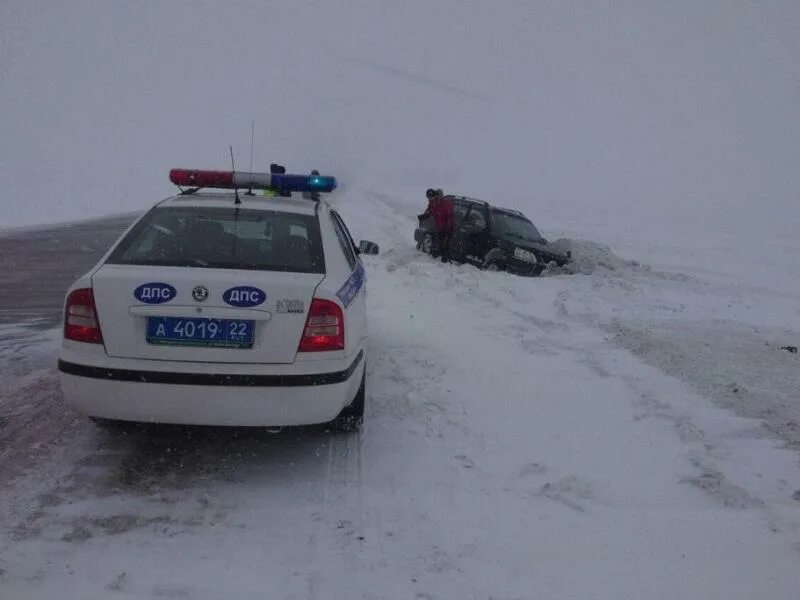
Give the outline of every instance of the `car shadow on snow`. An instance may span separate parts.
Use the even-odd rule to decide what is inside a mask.
[[[256,492],[259,505],[272,503],[278,506],[290,506],[302,499],[318,499],[351,487],[360,466],[360,435],[333,433],[323,426],[288,428],[275,435],[261,428],[206,427],[135,425],[109,431],[80,420],[72,431],[77,448],[68,472],[55,477],[51,485],[43,487],[12,530],[12,537],[16,542],[39,538],[68,543],[83,543],[94,537],[119,534],[143,528],[157,535],[174,535],[211,524],[238,522],[238,505]]]
[[[135,425],[116,431],[97,430],[95,450],[81,459],[77,470],[93,476],[96,492],[147,494],[183,489],[206,484],[248,482],[291,482],[328,468],[330,447],[347,442],[351,436],[332,433],[323,426],[288,428],[276,434],[261,428],[216,427],[153,425]]]

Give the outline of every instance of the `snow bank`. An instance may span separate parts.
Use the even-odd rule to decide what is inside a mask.
[[[560,238],[548,244],[556,251],[562,253],[571,252],[572,256],[571,272],[585,274],[591,274],[599,269],[610,271],[617,271],[627,269],[640,269],[645,268],[638,261],[624,259],[615,254],[609,246],[588,240],[580,239]]]

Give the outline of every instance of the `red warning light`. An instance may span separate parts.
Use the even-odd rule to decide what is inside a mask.
[[[234,171],[199,170],[179,169],[172,169],[169,174],[170,181],[174,184],[180,186],[220,188],[230,188],[234,187]]]

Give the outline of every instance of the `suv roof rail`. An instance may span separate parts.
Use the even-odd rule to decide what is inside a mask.
[[[447,194],[446,196],[452,197],[452,198],[486,206],[490,206],[490,204],[486,201],[461,195],[451,194]]]
[[[527,218],[521,211],[513,209],[495,206],[492,206],[492,208],[498,211],[516,215],[521,216]]]

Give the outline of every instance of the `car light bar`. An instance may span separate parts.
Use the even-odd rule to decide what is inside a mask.
[[[174,185],[203,188],[243,189],[248,188],[274,190],[280,192],[307,192],[330,193],[338,186],[335,177],[315,174],[310,175],[290,174],[259,173],[228,171],[178,169],[171,169],[169,175],[170,180]]]

